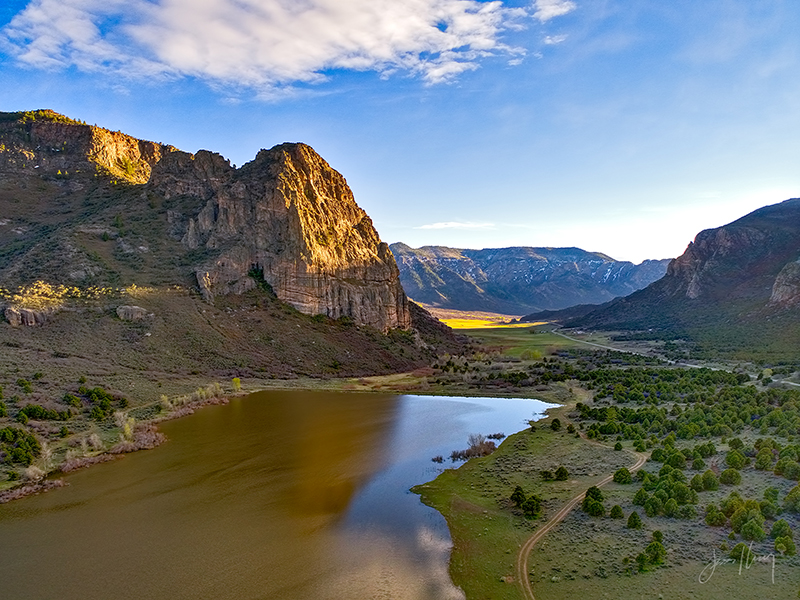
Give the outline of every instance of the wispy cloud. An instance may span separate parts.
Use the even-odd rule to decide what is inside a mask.
[[[546,36],[544,39],[544,45],[555,45],[559,44],[563,42],[567,39],[567,35],[559,35],[555,36]]]
[[[464,222],[450,221],[448,222],[441,222],[423,225],[413,228],[422,230],[429,229],[495,229],[495,223],[477,222]]]
[[[195,76],[214,83],[265,88],[324,81],[333,70],[375,71],[387,76],[398,71],[415,75],[432,84],[450,81],[466,71],[476,69],[482,59],[497,54],[524,56],[524,49],[508,46],[503,40],[503,31],[519,27],[521,21],[532,16],[542,22],[574,10],[575,3],[567,0],[535,0],[534,11],[504,6],[503,1],[455,0],[148,0],[32,0],[0,33],[0,49],[30,67],[50,69],[74,67],[87,71],[105,71],[134,78]]]
[[[540,21],[545,22],[557,17],[562,16],[571,12],[577,8],[576,3],[570,0],[535,0],[534,4],[535,10],[534,17]]]

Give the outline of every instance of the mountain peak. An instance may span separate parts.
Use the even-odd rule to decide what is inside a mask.
[[[259,152],[255,158],[237,170],[221,155],[203,149],[194,154],[73,120],[48,109],[15,113],[0,113],[0,172],[27,188],[29,182],[49,189],[38,198],[62,198],[58,217],[48,217],[47,231],[54,231],[48,243],[60,245],[65,255],[57,257],[45,253],[36,261],[25,250],[0,269],[6,283],[16,277],[27,282],[58,272],[59,283],[72,284],[94,278],[123,279],[122,271],[141,278],[143,270],[161,274],[161,279],[175,279],[187,263],[204,298],[211,303],[219,295],[240,294],[256,287],[261,276],[279,298],[305,313],[347,317],[382,330],[409,327],[411,316],[392,253],[379,237],[368,215],[357,205],[346,180],[306,143],[286,143]],[[86,231],[99,231],[119,247],[104,260],[86,237]],[[149,249],[170,239],[180,243],[168,260],[157,261]],[[42,249],[45,239],[34,239],[34,226],[14,241],[29,250]],[[150,223],[149,229],[140,233],[120,226],[116,232],[109,224],[127,220]],[[84,207],[93,204],[92,193],[104,199],[88,212]],[[34,212],[26,217],[35,220],[44,218]],[[54,267],[57,259],[65,263],[59,270]]]

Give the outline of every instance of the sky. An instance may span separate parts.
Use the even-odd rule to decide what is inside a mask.
[[[800,195],[800,1],[714,0],[495,0],[4,0],[0,6],[0,111],[50,108],[76,119],[190,151],[213,149],[239,166],[253,159],[259,149],[297,140],[313,146],[348,182],[384,241],[472,248],[519,246],[578,247],[633,261],[679,256],[700,230],[724,225],[762,206]]]

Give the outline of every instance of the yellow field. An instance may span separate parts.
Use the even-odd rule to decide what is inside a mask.
[[[544,322],[540,323],[505,323],[494,320],[484,319],[455,318],[449,319],[439,319],[444,323],[454,329],[474,329],[497,328],[526,328],[531,326],[544,324]]]

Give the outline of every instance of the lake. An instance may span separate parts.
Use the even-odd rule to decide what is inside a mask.
[[[269,391],[233,399],[228,405],[207,407],[190,416],[160,425],[169,440],[165,445],[67,475],[68,487],[0,506],[0,597],[12,599],[275,599],[381,599],[438,600],[464,597],[451,583],[447,570],[451,543],[444,519],[408,489],[433,478],[450,465],[450,451],[467,448],[468,434],[516,433],[552,405],[535,400],[490,398],[460,398],[293,391]],[[436,454],[446,457],[443,466],[430,461]]]

